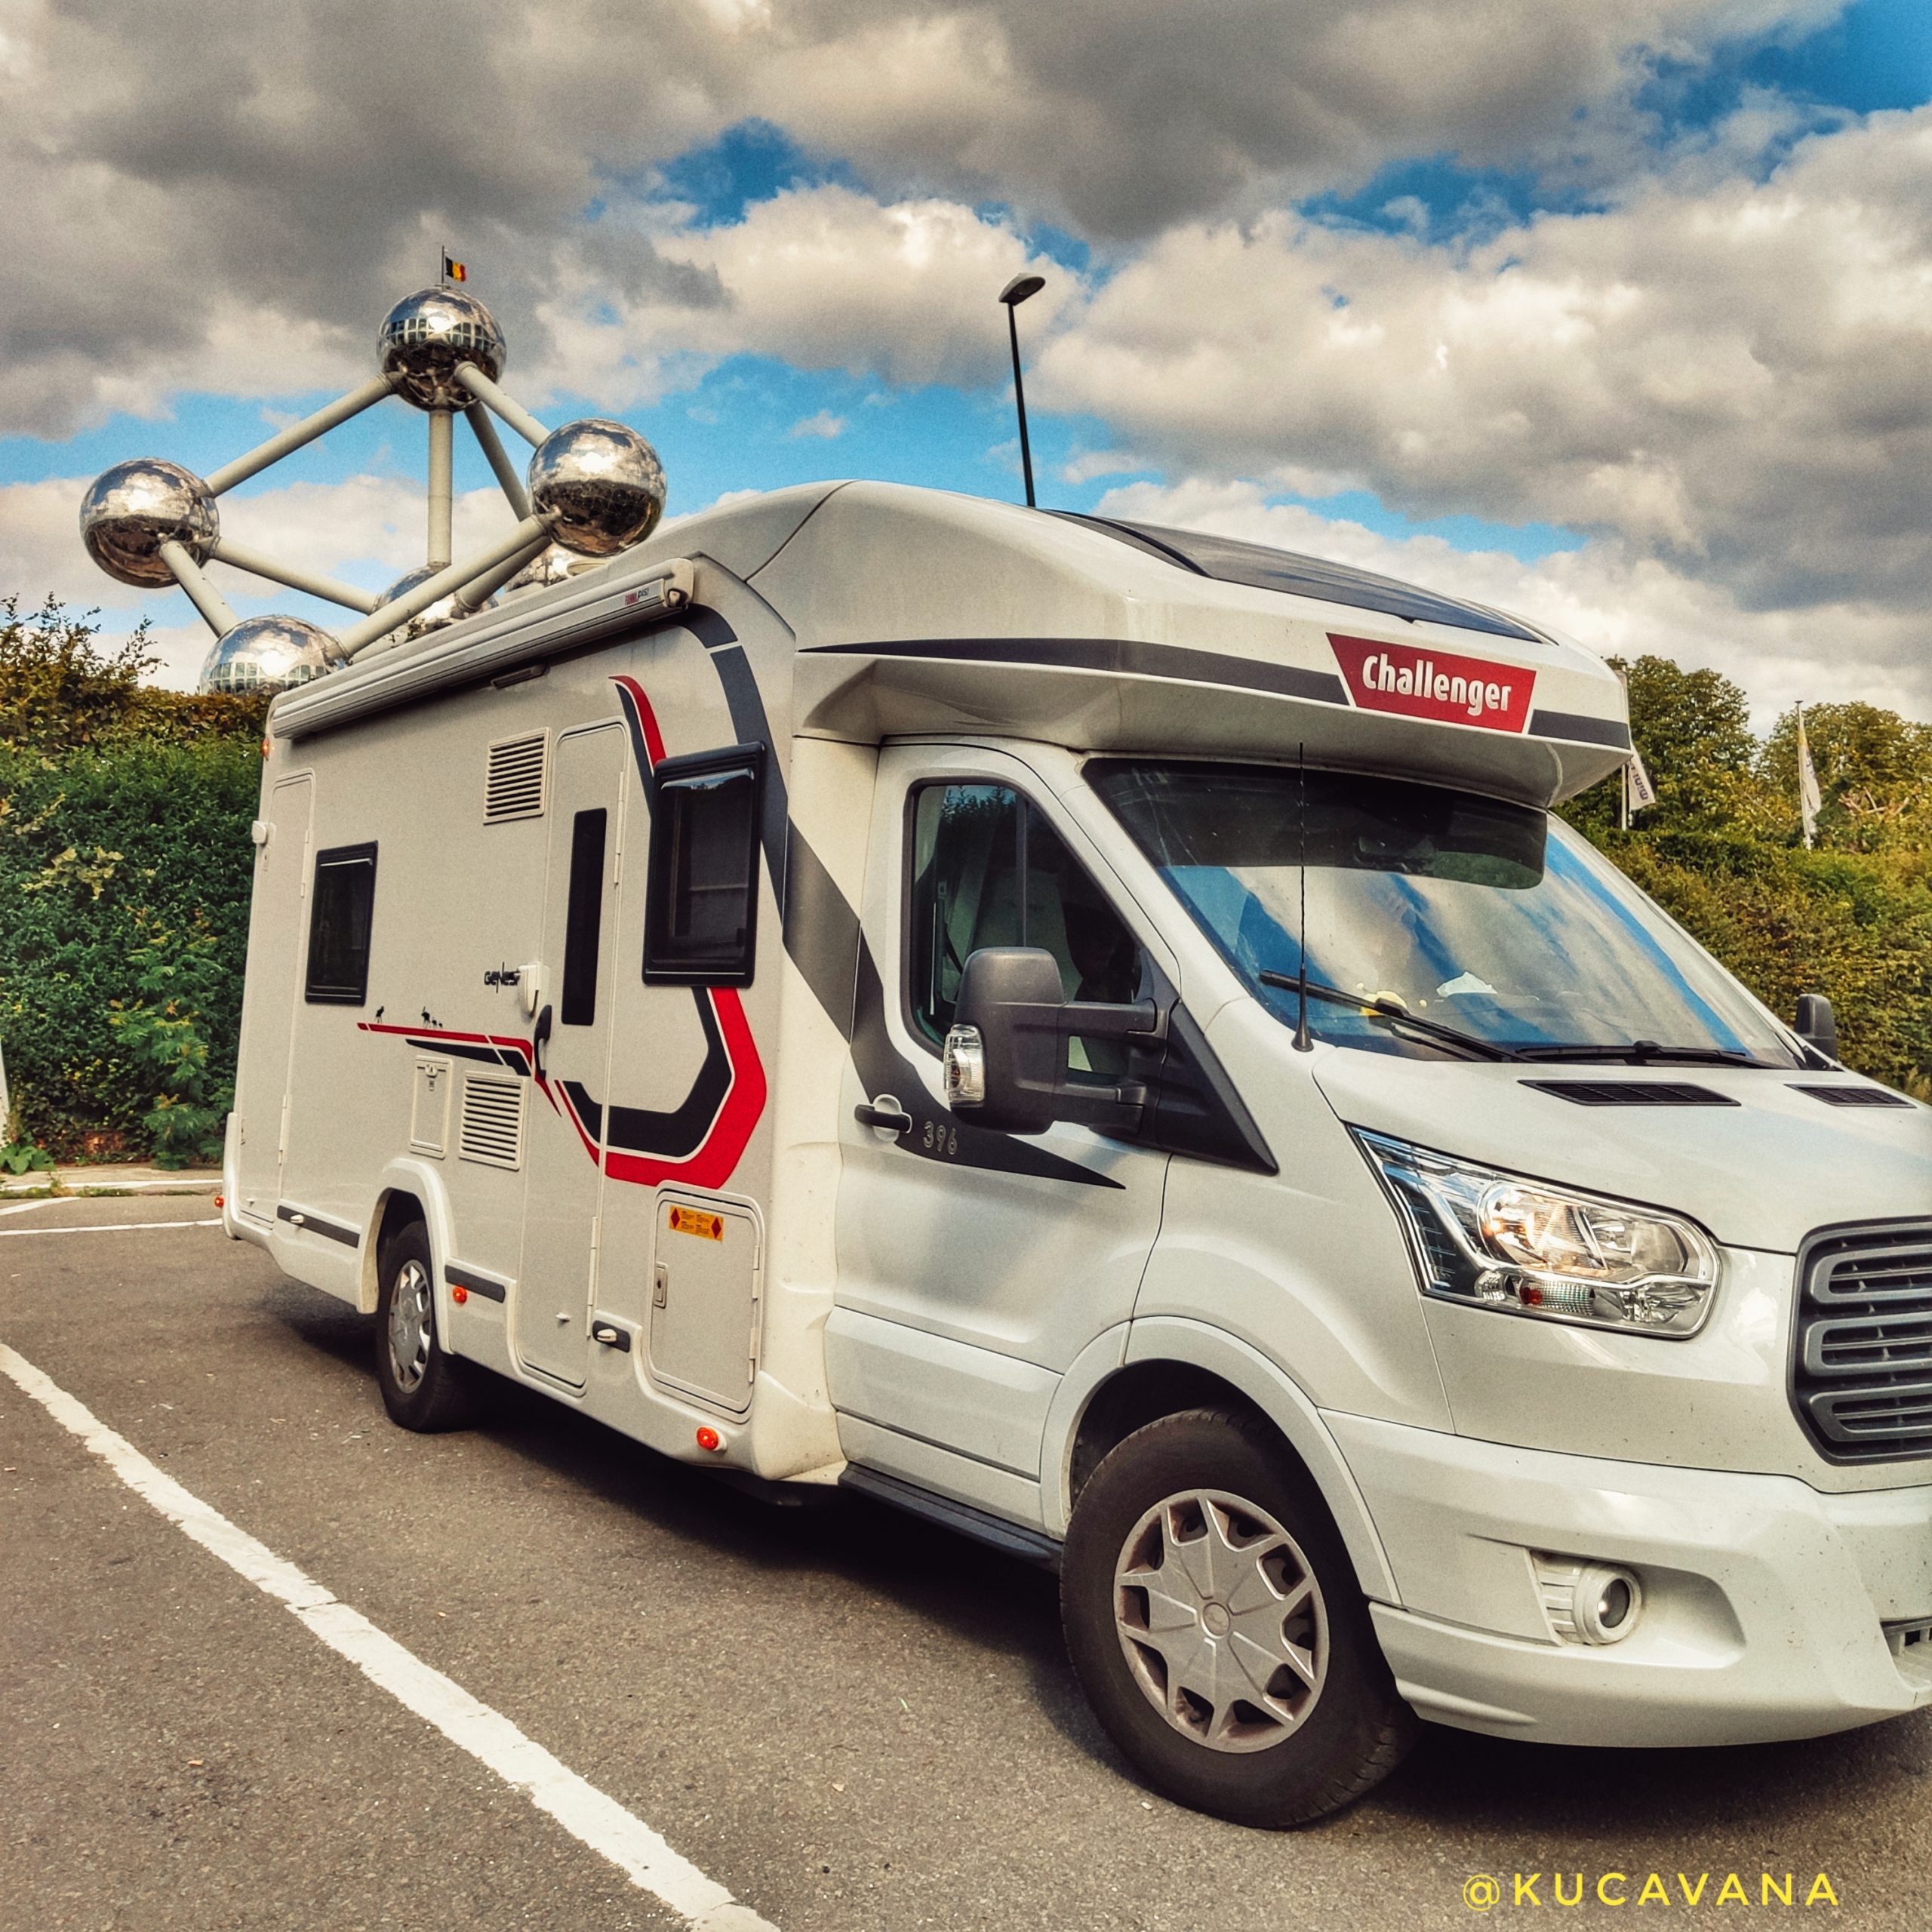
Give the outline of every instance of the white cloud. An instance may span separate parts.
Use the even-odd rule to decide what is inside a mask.
[[[878,374],[897,384],[997,380],[1006,355],[994,293],[1014,275],[1030,267],[1048,277],[1035,311],[1043,327],[1078,299],[1078,279],[1032,252],[1009,223],[955,203],[933,199],[884,203],[841,186],[787,191],[748,209],[743,221],[709,229],[651,229],[641,214],[627,218],[662,271],[632,297],[614,294],[591,238],[560,250],[555,284],[539,310],[552,349],[536,380],[620,407],[651,401],[721,358],[744,352],[777,356],[798,368]]]
[[[795,421],[786,432],[788,438],[833,440],[843,435],[848,426],[847,420],[832,413],[829,409],[822,408],[813,414]]]
[[[7,0],[1,79],[0,427],[54,434],[113,409],[152,410],[180,387],[259,395],[329,386],[361,368],[374,325],[398,293],[429,278],[446,242],[476,268],[528,372],[568,366],[570,345],[549,341],[572,246],[629,306],[703,307],[703,248],[661,252],[648,229],[584,213],[625,210],[661,165],[749,115],[768,115],[812,149],[851,160],[889,205],[995,201],[1107,238],[1143,238],[1177,221],[1258,208],[1417,153],[1454,151],[1475,164],[1540,155],[1574,170],[1651,131],[1630,102],[1658,58],[1692,67],[1724,38],[1829,17],[1844,0],[964,0],[917,7],[907,0],[639,0],[617,9],[580,0],[478,0],[437,11],[374,0],[212,0],[169,14],[165,48],[137,0]],[[921,361],[888,303],[862,360],[889,371]],[[792,279],[783,257],[735,263],[740,289]],[[823,300],[862,316],[871,290],[831,280]],[[947,248],[945,225],[926,221],[908,238]]]
[[[1527,617],[1606,655],[1663,654],[1690,668],[1714,667],[1745,688],[1761,726],[1795,700],[1821,703],[1859,698],[1921,717],[1932,716],[1932,656],[1925,651],[1928,626],[1919,616],[1850,601],[1804,610],[1749,611],[1721,587],[1697,580],[1617,539],[1598,539],[1529,563],[1503,552],[1466,552],[1433,535],[1393,538],[1299,506],[1269,503],[1266,489],[1254,482],[1191,480],[1174,486],[1136,482],[1108,492],[1098,507],[1100,515],[1217,532],[1340,561]]]
[[[1903,612],[1932,599],[1932,548],[1922,515],[1932,472],[1932,107],[1807,141],[1765,182],[1663,180],[1602,214],[1541,217],[1463,254],[1386,234],[1323,229],[1278,211],[1248,225],[1177,229],[1115,275],[1040,356],[1032,389],[1041,404],[1099,414],[1139,451],[1177,472],[1275,478],[1303,491],[1365,486],[1412,515],[1474,511],[1505,521],[1547,521],[1615,536],[1683,573],[1721,583],[1745,606],[1836,605],[1861,596]]]

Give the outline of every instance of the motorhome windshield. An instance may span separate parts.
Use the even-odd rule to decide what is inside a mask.
[[[1088,766],[1088,778],[1213,940],[1272,1011],[1293,1024],[1300,1001],[1291,981],[1302,971],[1300,908],[1306,871],[1307,980],[1321,990],[1309,1003],[1311,1032],[1342,1045],[1432,1057],[1487,1048],[1536,1058],[1732,1057],[1787,1068],[1802,1063],[1791,1041],[1736,982],[1578,835],[1540,811],[1429,785],[1367,776],[1280,768],[1103,761]]]

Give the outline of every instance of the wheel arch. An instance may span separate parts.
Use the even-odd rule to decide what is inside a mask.
[[[361,1252],[358,1284],[359,1306],[365,1314],[375,1311],[381,1287],[381,1254],[383,1244],[398,1228],[414,1220],[423,1224],[431,1250],[438,1341],[447,1347],[449,1324],[444,1264],[451,1250],[448,1201],[438,1177],[423,1163],[398,1161],[386,1169],[379,1182]]]
[[[1293,1380],[1251,1346],[1224,1331],[1182,1318],[1156,1316],[1102,1338],[1075,1364],[1048,1419],[1043,1457],[1042,1503],[1049,1533],[1063,1538],[1080,1487],[1109,1450],[1146,1423],[1183,1410],[1235,1401],[1260,1414],[1313,1480],[1331,1512],[1365,1595],[1383,1602],[1401,1603],[1392,1571],[1365,1502],[1332,1435],[1314,1405]]]

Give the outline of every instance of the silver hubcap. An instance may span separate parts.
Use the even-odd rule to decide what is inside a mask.
[[[1222,1491],[1200,1490],[1171,1496],[1146,1513],[1125,1540],[1116,1567],[1114,1601],[1118,1635],[1134,1681],[1171,1725],[1191,1739],[1217,1751],[1253,1752],[1279,1743],[1305,1721],[1320,1696],[1328,1661],[1328,1635],[1321,1593],[1303,1552],[1284,1527],[1258,1506]]]
[[[411,1392],[421,1383],[428,1364],[432,1331],[431,1284],[429,1274],[419,1261],[410,1260],[399,1269],[391,1300],[388,1325],[388,1342],[392,1371],[398,1387],[405,1393]]]

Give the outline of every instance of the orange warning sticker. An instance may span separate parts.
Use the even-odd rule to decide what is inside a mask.
[[[672,1205],[668,1211],[667,1226],[670,1231],[715,1241],[722,1240],[724,1226],[722,1216],[685,1206]]]

